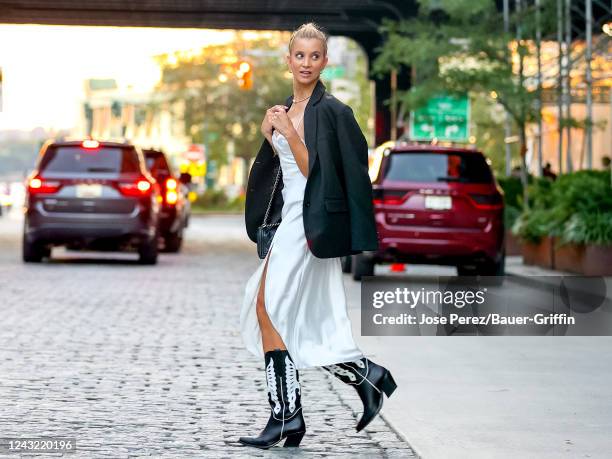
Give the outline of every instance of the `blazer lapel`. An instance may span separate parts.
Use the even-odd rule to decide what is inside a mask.
[[[316,147],[317,125],[316,105],[319,101],[325,92],[326,88],[322,82],[319,79],[305,108],[304,117],[304,129],[305,141],[308,152],[308,176],[310,176],[317,154]],[[290,96],[286,101],[285,105],[290,108],[293,102],[293,96]]]

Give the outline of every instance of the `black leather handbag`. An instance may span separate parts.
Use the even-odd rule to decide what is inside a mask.
[[[275,194],[281,173],[280,163],[279,165],[277,174],[263,222],[258,228],[257,233],[257,251],[260,259],[264,259],[268,252],[275,233],[280,222],[272,223],[268,223],[268,217]]]

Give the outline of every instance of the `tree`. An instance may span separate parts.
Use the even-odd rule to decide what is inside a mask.
[[[383,74],[402,65],[412,67],[414,79],[411,89],[399,95],[399,100],[410,110],[424,105],[430,97],[441,92],[459,95],[467,93],[493,98],[504,107],[518,129],[519,143],[523,181],[526,182],[526,171],[524,155],[526,150],[526,124],[537,120],[540,114],[535,103],[538,94],[525,84],[526,74],[524,60],[530,51],[524,38],[532,34],[534,29],[532,11],[524,9],[511,15],[511,33],[503,33],[503,16],[492,0],[419,0],[419,12],[416,17],[399,21],[386,21],[381,29],[386,39],[379,55],[373,65],[373,72]],[[542,18],[555,17],[545,12],[553,6],[551,1],[544,1]],[[545,22],[541,24],[545,31],[554,26]]]
[[[290,74],[287,74],[284,57],[288,40],[284,33],[278,32],[255,39],[248,39],[240,32],[230,44],[204,47],[197,53],[179,53],[162,55],[158,58],[162,68],[162,78],[159,90],[169,94],[172,105],[179,101],[187,135],[191,136],[194,143],[204,143],[208,149],[209,158],[217,161],[221,164],[226,163],[228,147],[232,142],[236,156],[250,160],[257,152],[261,142],[260,126],[266,109],[275,104],[283,104],[292,90]],[[240,62],[249,61],[249,84],[245,85],[242,77],[236,75]]]

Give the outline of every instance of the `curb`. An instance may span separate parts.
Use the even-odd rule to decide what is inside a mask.
[[[398,426],[385,415],[384,410],[380,410],[379,415],[383,420],[396,435],[409,446],[412,451],[417,459],[424,459],[415,449],[411,442],[407,438],[403,431],[397,427]]]

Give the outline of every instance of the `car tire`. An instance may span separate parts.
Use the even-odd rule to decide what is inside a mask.
[[[22,257],[24,262],[29,263],[40,263],[44,257],[50,257],[51,253],[51,250],[42,246],[36,241],[28,241],[24,234],[22,246]]]
[[[371,258],[367,257],[362,254],[358,254],[353,257],[352,262],[352,276],[355,281],[361,281],[363,276],[374,276],[374,271],[375,263]]]
[[[157,235],[152,238],[147,240],[141,244],[138,250],[139,256],[139,263],[146,265],[153,265],[157,263],[158,253],[158,240]]]
[[[178,233],[169,233],[164,239],[164,252],[173,253],[178,253],[181,248],[183,239],[182,232]]]
[[[492,276],[504,276],[505,272],[505,250],[501,256],[499,260],[496,262],[491,261],[487,263],[482,265],[479,270],[479,275]]]
[[[456,267],[458,276],[474,276],[478,274],[478,269],[479,269],[478,265],[474,264],[466,264],[462,265],[457,265]]]
[[[457,274],[460,276],[492,276],[496,277],[495,281],[495,285],[499,285],[503,284],[503,277],[505,274],[505,250],[497,262],[490,261],[486,263],[462,265],[457,266]]]
[[[341,262],[342,270],[343,273],[351,273],[352,267],[352,258],[350,255],[341,258]]]

